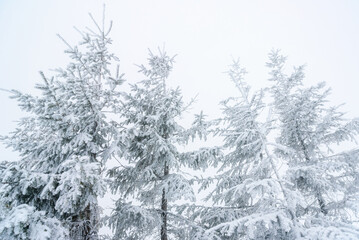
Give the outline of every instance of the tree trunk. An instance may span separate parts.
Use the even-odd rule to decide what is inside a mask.
[[[316,198],[317,198],[320,209],[321,212],[325,215],[329,214],[328,213],[328,210],[327,210],[325,202],[321,193],[318,191],[316,194]]]
[[[73,240],[97,240],[98,238],[98,231],[97,227],[98,225],[97,220],[93,218],[93,214],[91,211],[90,205],[88,205],[81,213],[72,217],[72,225],[70,231],[70,238]]]
[[[327,210],[325,202],[322,193],[318,190],[314,190],[316,191],[315,196],[317,199],[320,209],[321,212],[325,215],[329,214],[328,213],[328,210]],[[298,123],[296,123],[296,130],[297,136],[298,138],[302,149],[306,160],[306,162],[311,162],[310,159],[308,152],[303,139],[301,137],[299,133],[298,127]]]
[[[91,210],[89,205],[85,208],[84,212],[83,221],[84,226],[83,224],[82,240],[91,240],[92,231],[92,227],[93,227],[91,223]]]
[[[168,240],[167,229],[167,208],[168,210],[167,198],[165,189],[164,188],[162,192],[161,211],[162,222],[161,229],[161,240]],[[165,163],[164,170],[164,179],[169,173],[169,168],[167,164],[168,163]]]

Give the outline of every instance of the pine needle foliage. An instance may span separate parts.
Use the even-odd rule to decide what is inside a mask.
[[[127,163],[114,168],[109,171],[109,176],[114,180],[111,186],[112,192],[120,195],[113,213],[109,220],[109,224],[114,231],[114,239],[182,239],[188,231],[184,229],[183,224],[188,225],[186,221],[171,210],[171,204],[179,200],[195,201],[195,194],[188,174],[183,173],[182,168],[203,169],[208,165],[208,161],[212,161],[219,152],[215,149],[204,148],[197,151],[187,152],[181,152],[178,148],[189,143],[190,139],[196,136],[204,137],[207,135],[206,128],[207,124],[202,113],[197,115],[191,128],[186,129],[178,123],[181,116],[188,106],[184,104],[182,95],[179,88],[172,89],[167,86],[167,82],[174,63],[174,57],[170,57],[164,50],[159,50],[158,55],[149,51],[148,66],[140,65],[140,71],[146,79],[130,86],[131,90],[126,96],[123,114],[125,125],[123,135],[124,148],[121,157]]]
[[[105,18],[101,27],[90,14],[95,26],[94,30],[79,31],[82,37],[81,42],[73,47],[60,36],[67,47],[65,52],[70,58],[70,63],[64,68],[57,68],[55,76],[48,78],[40,71],[43,82],[35,86],[40,92],[39,96],[13,91],[12,98],[16,99],[21,109],[28,113],[28,117],[20,119],[16,130],[1,139],[4,143],[20,154],[21,158],[17,161],[1,163],[0,190],[1,206],[5,209],[5,213],[0,218],[0,235],[7,239],[38,239],[39,233],[45,239],[67,239],[98,239],[99,219],[101,209],[98,203],[98,197],[102,197],[106,190],[103,173],[106,160],[111,156],[110,147],[118,132],[117,123],[110,120],[106,114],[107,111],[117,112],[121,94],[118,90],[118,86],[122,84],[123,78],[118,69],[112,69],[111,64],[118,62],[118,58],[108,50],[112,41],[109,37],[111,28],[105,28]],[[9,218],[13,223],[9,224]]]

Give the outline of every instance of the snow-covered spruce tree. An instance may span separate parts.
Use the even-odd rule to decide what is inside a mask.
[[[273,153],[273,148],[278,146],[269,141],[268,136],[274,126],[270,116],[264,121],[259,121],[266,106],[263,102],[265,89],[250,95],[250,89],[243,79],[245,71],[235,60],[229,71],[229,76],[239,91],[239,97],[232,97],[222,102],[223,110],[223,116],[218,131],[224,140],[223,149],[226,153],[222,160],[219,175],[209,182],[217,181],[214,191],[208,196],[208,200],[212,200],[215,206],[198,208],[194,211],[195,217],[208,229],[200,234],[197,239],[296,239],[300,233],[300,225],[296,218],[296,210],[301,203],[301,198],[299,194],[291,189],[281,178],[278,172],[277,162]],[[205,180],[204,189],[209,184]]]
[[[103,23],[101,27],[94,21],[96,29],[85,32],[81,32],[82,40],[80,44],[73,47],[64,41],[68,48],[65,52],[70,56],[71,61],[66,68],[56,70],[58,74],[52,78],[48,78],[41,72],[43,83],[36,86],[42,92],[38,97],[13,91],[13,98],[17,99],[22,110],[28,112],[29,116],[20,120],[16,130],[1,140],[8,146],[20,153],[21,159],[10,163],[6,162],[1,163],[0,189],[0,203],[6,212],[0,216],[0,236],[6,236],[5,239],[64,239],[68,237],[72,239],[98,239],[99,217],[100,211],[97,198],[104,194],[106,187],[102,174],[105,162],[111,155],[111,141],[117,137],[117,127],[115,122],[106,119],[105,111],[117,110],[120,93],[116,87],[123,82],[122,76],[118,74],[118,68],[115,76],[111,75],[110,67],[111,63],[119,60],[107,49],[112,40],[108,37],[111,27],[106,30]],[[62,232],[62,236],[55,235]],[[60,226],[63,230],[59,231]]]
[[[266,64],[270,69],[271,80],[274,84],[271,89],[274,100],[275,110],[279,118],[280,132],[277,142],[291,149],[291,154],[278,150],[276,154],[288,163],[287,179],[305,196],[307,205],[299,217],[306,221],[305,225],[307,229],[304,235],[306,239],[359,239],[359,231],[351,224],[358,218],[359,196],[359,150],[355,149],[342,152],[333,150],[333,144],[342,145],[347,141],[355,141],[355,137],[359,132],[359,119],[346,121],[337,107],[327,107],[329,90],[325,88],[324,82],[308,88],[302,86],[304,75],[302,66],[294,69],[293,73],[288,76],[283,71],[286,59],[276,51],[272,51],[269,56],[270,61]]]
[[[67,229],[65,229],[57,218],[46,216],[45,211],[39,211],[33,206],[26,204],[14,204],[15,198],[18,190],[22,190],[18,186],[21,175],[26,174],[25,170],[21,169],[17,163],[11,162],[2,162],[0,166],[0,174],[2,182],[0,186],[0,239],[15,240],[36,239],[40,240],[59,239],[63,239],[67,237],[68,233]]]
[[[125,144],[122,157],[128,163],[109,170],[109,176],[113,178],[112,191],[120,195],[113,213],[109,219],[109,225],[114,231],[114,239],[188,239],[190,230],[197,227],[176,214],[175,211],[171,211],[171,204],[180,199],[193,201],[195,196],[190,182],[181,170],[181,166],[196,169],[206,168],[207,161],[213,160],[218,150],[205,148],[191,152],[181,152],[176,148],[181,145],[186,145],[189,139],[196,136],[206,137],[206,125],[203,114],[197,115],[192,127],[186,130],[178,124],[179,118],[186,108],[182,100],[182,96],[179,88],[173,89],[166,87],[166,82],[173,66],[173,58],[170,57],[161,49],[158,56],[150,51],[149,62],[149,68],[140,65],[140,71],[145,75],[146,79],[132,86],[132,91],[126,97],[124,113],[126,131],[123,136]]]

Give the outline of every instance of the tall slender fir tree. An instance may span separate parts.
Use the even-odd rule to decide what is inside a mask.
[[[79,239],[83,240],[98,239],[99,220],[100,208],[98,204],[98,198],[106,192],[106,185],[103,179],[104,164],[111,155],[112,140],[116,139],[118,130],[115,122],[108,119],[105,112],[118,110],[120,93],[117,88],[123,81],[122,77],[117,70],[116,75],[111,74],[110,64],[119,60],[107,49],[112,40],[108,37],[111,27],[105,30],[105,18],[100,26],[90,15],[97,29],[84,32],[78,31],[83,36],[80,44],[73,47],[60,37],[68,47],[65,52],[70,56],[71,61],[66,68],[56,70],[58,74],[52,78],[48,78],[41,72],[43,83],[36,86],[41,92],[40,97],[13,91],[13,98],[17,99],[22,110],[28,112],[29,116],[20,120],[17,129],[8,136],[2,138],[3,142],[20,154],[21,160],[8,163],[4,161],[1,165],[2,173],[0,177],[0,202],[6,213],[0,217],[0,235],[7,239]]]
[[[359,191],[358,186],[359,152],[358,148],[342,151],[334,151],[334,144],[345,147],[345,142],[354,141],[359,132],[359,119],[345,120],[344,115],[337,107],[328,107],[327,99],[330,92],[323,83],[307,88],[301,86],[304,78],[303,66],[297,67],[291,75],[287,76],[284,72],[286,58],[277,51],[272,51],[269,56],[270,60],[267,65],[270,69],[271,80],[273,84],[271,90],[274,100],[275,111],[278,117],[280,134],[276,142],[291,149],[291,155],[278,149],[277,156],[288,164],[286,180],[290,182],[302,193],[306,200],[306,206],[303,212],[298,216],[305,221],[306,230],[304,234],[306,239],[359,239],[359,229],[354,227],[353,222],[358,216]]]
[[[234,61],[229,71],[229,76],[239,91],[239,97],[232,97],[222,102],[224,116],[220,119],[218,132],[224,139],[223,149],[226,153],[222,159],[219,175],[204,182],[204,189],[211,182],[216,182],[215,188],[206,199],[213,201],[214,206],[195,210],[195,216],[208,228],[199,239],[295,239],[298,235],[299,224],[295,214],[301,199],[297,192],[293,191],[281,178],[273,151],[274,144],[269,141],[269,135],[273,128],[274,121],[269,117],[264,121],[259,121],[266,105],[263,101],[265,90],[261,90],[251,95],[249,86],[244,81],[245,69],[241,68],[238,61]]]
[[[250,96],[248,87],[243,81],[244,72],[236,61],[228,73],[240,92],[240,98],[230,98],[223,102],[224,114],[221,120],[226,125],[218,131],[224,138],[224,151],[228,154],[224,156],[221,170],[222,174],[204,181],[203,188],[207,188],[216,181],[215,189],[207,198],[215,204],[211,207],[197,206],[189,208],[192,213],[192,219],[199,221],[205,230],[193,239],[315,239],[319,240],[330,239],[359,239],[359,230],[354,223],[358,216],[358,164],[359,152],[357,148],[340,152],[333,149],[334,144],[342,145],[347,141],[354,141],[359,131],[359,119],[346,121],[337,107],[326,107],[329,90],[325,90],[323,83],[307,88],[302,87],[304,77],[303,66],[296,68],[289,77],[284,72],[285,57],[273,50],[268,64],[271,70],[270,75],[273,86]],[[263,122],[259,121],[266,106],[270,117]],[[267,94],[268,105],[263,102],[263,93],[271,93],[272,99]],[[280,172],[277,166],[283,166]]]
[[[169,56],[161,49],[158,56],[150,51],[149,62],[149,68],[141,65],[140,70],[146,77],[146,79],[132,86],[132,90],[126,97],[123,115],[125,122],[126,130],[123,135],[125,144],[122,156],[127,163],[109,171],[109,176],[113,178],[112,191],[120,195],[120,199],[116,203],[116,207],[112,215],[109,219],[109,223],[115,232],[114,239],[188,239],[190,229],[197,226],[188,223],[180,216],[171,210],[171,204],[179,200],[195,201],[195,195],[187,176],[181,171],[181,167],[187,167],[195,169],[200,169],[206,167],[206,161],[213,158],[217,153],[216,149],[202,149],[192,152],[180,152],[177,148],[188,143],[189,139],[198,135],[202,137],[206,137],[206,125],[203,114],[197,115],[192,127],[186,130],[178,124],[179,118],[186,108],[182,100],[182,96],[179,88],[173,89],[167,87],[166,82],[173,67],[174,58]]]

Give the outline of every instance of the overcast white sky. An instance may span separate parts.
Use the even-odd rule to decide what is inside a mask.
[[[345,102],[344,110],[349,112],[348,117],[359,116],[358,100],[359,60],[359,1],[302,0],[298,1],[256,0],[247,1],[235,0],[220,1],[202,0],[133,0],[129,1],[61,0],[56,1],[36,0],[0,0],[0,88],[20,90],[24,92],[33,92],[34,83],[41,81],[38,71],[43,70],[51,75],[48,69],[66,65],[68,58],[63,54],[64,44],[55,36],[58,32],[71,43],[76,43],[79,37],[73,26],[81,28],[92,24],[87,14],[91,12],[97,19],[101,19],[103,2],[106,3],[107,18],[114,21],[112,35],[114,51],[121,60],[121,67],[129,83],[141,79],[134,64],[144,63],[146,59],[147,49],[165,45],[169,54],[178,54],[169,85],[180,86],[187,100],[199,93],[195,109],[202,109],[213,118],[219,111],[218,102],[235,93],[232,84],[223,73],[231,62],[232,57],[239,57],[249,73],[247,77],[250,84],[257,88],[265,86],[267,77],[267,70],[265,66],[268,52],[273,48],[280,48],[289,58],[289,70],[292,65],[306,64],[307,85],[325,80],[333,90],[333,102],[338,103]],[[16,126],[14,121],[23,115],[17,108],[16,103],[8,98],[7,92],[0,92],[0,134],[4,135]],[[15,156],[1,146],[1,160],[9,160]]]
[[[187,101],[198,93],[198,101],[194,107],[195,111],[202,109],[213,119],[219,112],[218,102],[236,93],[232,84],[223,72],[227,70],[232,58],[240,57],[242,63],[248,70],[247,80],[256,88],[265,87],[267,76],[266,62],[268,52],[273,48],[280,48],[289,58],[289,70],[292,65],[307,64],[306,73],[306,84],[314,84],[325,80],[333,90],[332,100],[335,104],[346,103],[343,109],[348,112],[348,117],[359,116],[359,82],[359,0],[296,0],[281,1],[277,0],[216,0],[119,0],[115,1],[75,0],[60,0],[56,1],[42,0],[0,0],[0,88],[15,89],[32,93],[34,84],[41,81],[38,71],[42,70],[51,75],[48,69],[63,66],[68,62],[67,56],[63,54],[64,44],[55,36],[58,32],[68,41],[75,44],[79,37],[73,26],[81,28],[92,24],[87,13],[91,12],[97,19],[101,19],[103,2],[106,3],[107,18],[114,21],[112,35],[114,51],[121,60],[121,69],[126,75],[128,82],[134,82],[141,78],[134,63],[140,64],[146,61],[147,48],[156,48],[165,44],[168,54],[178,54],[174,70],[169,81],[172,86],[180,86]],[[25,115],[19,111],[15,102],[4,92],[0,92],[0,135],[4,135],[15,128],[15,120]],[[17,155],[0,146],[0,160],[13,160]]]

